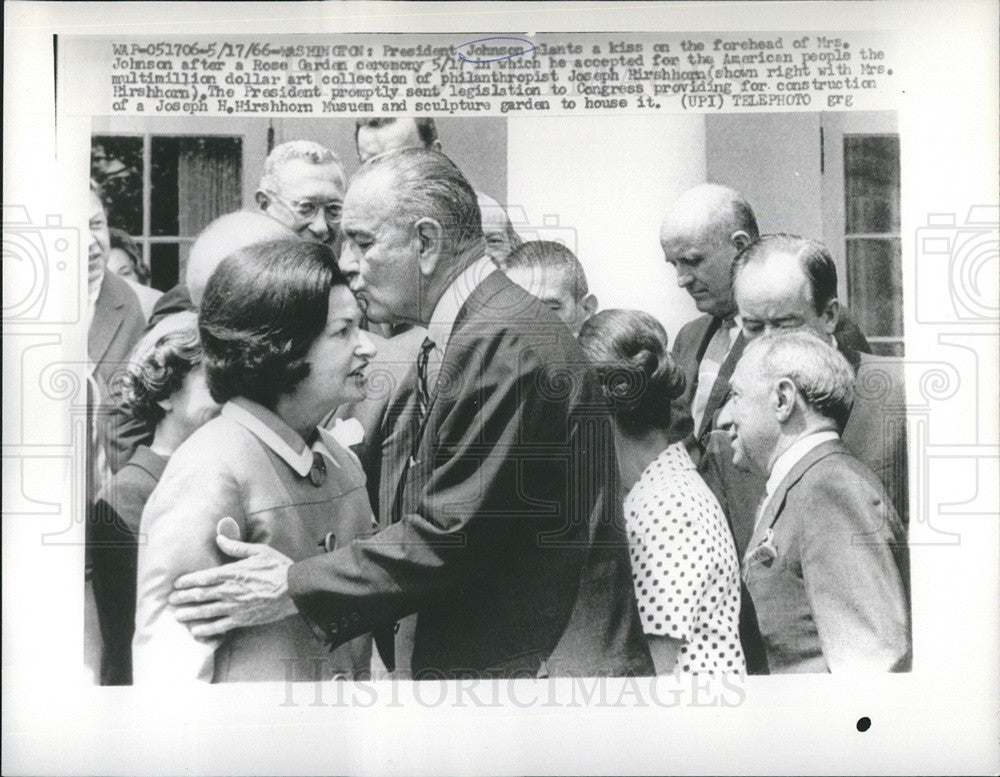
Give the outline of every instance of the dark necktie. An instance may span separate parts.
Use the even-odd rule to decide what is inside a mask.
[[[428,374],[428,370],[429,356],[435,345],[434,341],[430,337],[426,337],[421,346],[417,361],[417,391],[421,425],[426,418],[430,402],[430,392]]]

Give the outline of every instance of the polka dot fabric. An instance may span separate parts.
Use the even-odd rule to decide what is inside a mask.
[[[682,442],[669,446],[649,465],[624,501],[624,514],[629,537],[633,580],[645,633],[684,641],[677,663],[678,673],[719,672],[745,672],[745,664],[738,633],[740,596],[739,567],[734,543],[719,502],[698,474]]]

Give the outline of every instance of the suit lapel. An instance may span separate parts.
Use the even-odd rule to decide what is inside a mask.
[[[823,442],[811,450],[793,467],[777,487],[755,527],[753,534],[747,548],[747,555],[751,553],[764,541],[767,530],[772,528],[779,518],[785,503],[788,492],[804,475],[812,466],[822,459],[835,453],[846,452],[846,448],[840,439]]]
[[[713,427],[715,414],[724,405],[728,398],[730,389],[729,381],[742,354],[746,343],[744,335],[740,332],[728,353],[720,369],[709,396],[697,437],[700,441]]]
[[[103,360],[114,339],[124,322],[124,316],[121,309],[125,306],[125,300],[116,297],[112,282],[107,274],[102,282],[101,289],[95,304],[94,314],[88,332],[88,355],[92,364],[97,365]]]

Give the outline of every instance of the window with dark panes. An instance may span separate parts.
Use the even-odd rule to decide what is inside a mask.
[[[182,277],[191,243],[200,231],[216,217],[241,208],[242,164],[242,138],[222,136],[165,136],[146,134],[138,135],[93,136],[90,173],[104,188],[109,225],[124,230],[142,246],[144,260],[150,265],[152,287],[166,291]]]
[[[903,356],[903,313],[900,222],[900,155],[898,135],[844,135],[844,172],[845,238],[848,298],[851,311],[877,354]]]

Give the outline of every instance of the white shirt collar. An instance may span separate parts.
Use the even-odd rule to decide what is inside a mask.
[[[828,441],[839,439],[837,431],[827,430],[810,434],[796,441],[783,453],[776,459],[766,484],[765,504],[769,500],[778,486],[801,459],[805,457],[811,450]]]
[[[474,289],[493,272],[498,268],[488,256],[484,256],[469,266],[453,280],[437,303],[428,325],[428,335],[435,345],[435,349],[443,355],[445,351],[457,318],[462,307],[471,295]]]
[[[335,466],[339,466],[327,447],[324,441],[330,439],[329,435],[321,435],[310,449],[301,437],[274,413],[261,405],[243,397],[237,397],[226,402],[221,411],[222,415],[238,423],[252,433],[284,461],[301,477],[309,475],[313,465],[313,452],[319,452],[332,462]]]

